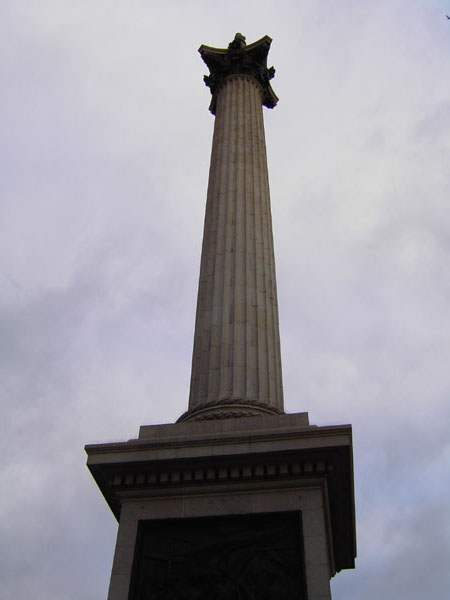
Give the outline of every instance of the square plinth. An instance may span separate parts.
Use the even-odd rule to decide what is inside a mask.
[[[298,561],[298,582],[304,581],[304,598],[319,600],[330,598],[329,579],[335,572],[345,568],[353,568],[356,553],[354,513],[351,425],[324,427],[309,426],[306,413],[290,415],[234,419],[141,427],[139,438],[128,442],[87,446],[88,465],[109,505],[120,522],[108,600],[132,600],[146,595],[132,595],[147,575],[138,575],[146,542],[141,541],[157,531],[174,531],[178,530],[193,531],[196,523],[223,523],[233,516],[235,523],[250,524],[246,519],[262,519],[268,522],[277,515],[295,515],[297,526],[292,526],[293,536],[300,541],[302,559]],[[252,527],[247,525],[247,544],[252,543]],[[157,598],[156,591],[147,598]],[[291,584],[286,578],[287,590]]]

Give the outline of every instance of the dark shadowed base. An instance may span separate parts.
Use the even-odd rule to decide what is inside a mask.
[[[301,517],[301,512],[278,513],[148,521],[140,521],[129,600],[306,600]]]

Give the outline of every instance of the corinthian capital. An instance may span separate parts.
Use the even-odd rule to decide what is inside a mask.
[[[272,40],[268,35],[247,46],[243,34],[237,33],[226,49],[215,48],[203,45],[198,49],[203,60],[209,68],[210,74],[204,77],[204,81],[211,91],[212,97],[209,109],[214,115],[216,110],[217,95],[224,81],[228,76],[241,74],[253,77],[260,85],[262,89],[262,104],[271,109],[277,104],[278,99],[269,82],[274,77],[275,71],[274,67],[267,68],[267,56]]]

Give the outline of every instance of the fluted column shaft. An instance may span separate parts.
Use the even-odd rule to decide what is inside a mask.
[[[283,411],[283,401],[277,296],[267,163],[262,108],[262,87],[252,76],[239,74],[227,76],[217,95],[217,100],[204,231],[194,342],[188,418],[195,413],[207,418]]]

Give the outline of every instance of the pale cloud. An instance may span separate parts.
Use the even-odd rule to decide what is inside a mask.
[[[274,39],[269,59],[277,71],[273,85],[281,100],[276,110],[265,112],[279,293],[285,399],[288,412],[308,410],[312,424],[353,423],[358,546],[357,570],[337,575],[333,582],[334,598],[443,598],[448,587],[449,394],[450,335],[448,318],[450,225],[447,207],[450,97],[448,86],[448,9],[442,1],[318,2],[232,2],[216,7],[209,2],[16,1],[0,8],[1,158],[4,169],[0,183],[1,331],[0,349],[5,427],[2,476],[9,493],[2,498],[2,584],[6,598],[87,599],[106,595],[117,524],[84,466],[84,443],[136,437],[139,425],[174,421],[187,406],[196,294],[213,117],[208,113],[209,91],[201,81],[206,69],[195,50],[202,43],[225,46],[238,30],[251,42],[268,33]]]

